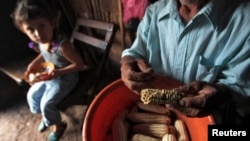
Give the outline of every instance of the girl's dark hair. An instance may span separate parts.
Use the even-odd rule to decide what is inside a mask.
[[[48,19],[51,23],[53,21],[57,23],[55,24],[58,24],[60,16],[60,14],[58,10],[52,8],[43,0],[19,0],[14,11],[11,16],[12,16],[14,23],[17,27],[17,28],[21,29],[20,28],[21,23],[27,21],[35,19],[41,17]]]

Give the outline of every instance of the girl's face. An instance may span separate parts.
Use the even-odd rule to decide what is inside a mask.
[[[53,37],[53,33],[55,26],[54,24],[45,18],[41,17],[38,18],[24,22],[22,22],[20,26],[23,32],[33,41],[37,43],[48,43],[52,41]]]

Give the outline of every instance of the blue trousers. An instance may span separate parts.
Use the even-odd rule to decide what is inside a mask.
[[[27,101],[31,112],[35,114],[37,113],[41,113],[44,122],[46,126],[50,126],[51,125],[60,123],[62,119],[61,118],[60,110],[58,109],[58,105],[63,99],[64,97],[68,95],[75,86],[77,82],[67,81],[59,79],[53,79],[46,81],[38,82],[32,85],[29,90],[27,94]]]

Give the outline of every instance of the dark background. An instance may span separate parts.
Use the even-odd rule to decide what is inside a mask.
[[[1,17],[0,24],[0,64],[5,63],[12,60],[22,58],[24,54],[25,55],[32,53],[34,51],[32,51],[28,48],[27,44],[29,41],[29,39],[21,32],[14,26],[12,21],[11,16],[10,16],[15,6],[16,0],[11,0],[5,1],[7,0],[1,0],[0,3],[0,19]]]

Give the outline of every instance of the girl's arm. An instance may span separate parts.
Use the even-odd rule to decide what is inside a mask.
[[[61,75],[63,74],[70,73],[82,70],[86,68],[87,68],[79,54],[74,50],[73,45],[68,41],[66,41],[62,43],[61,48],[62,55],[70,62],[72,63],[67,66],[63,68],[56,69],[54,70],[52,75],[55,76]]]
[[[29,64],[26,71],[30,71],[31,70],[39,64],[43,62],[44,62],[43,56],[40,54],[30,63]]]
[[[28,64],[30,65],[28,65],[24,75],[25,79],[25,80],[29,80],[27,79],[30,72],[32,70],[39,64],[43,62],[44,62],[43,56],[40,54],[30,63]]]

